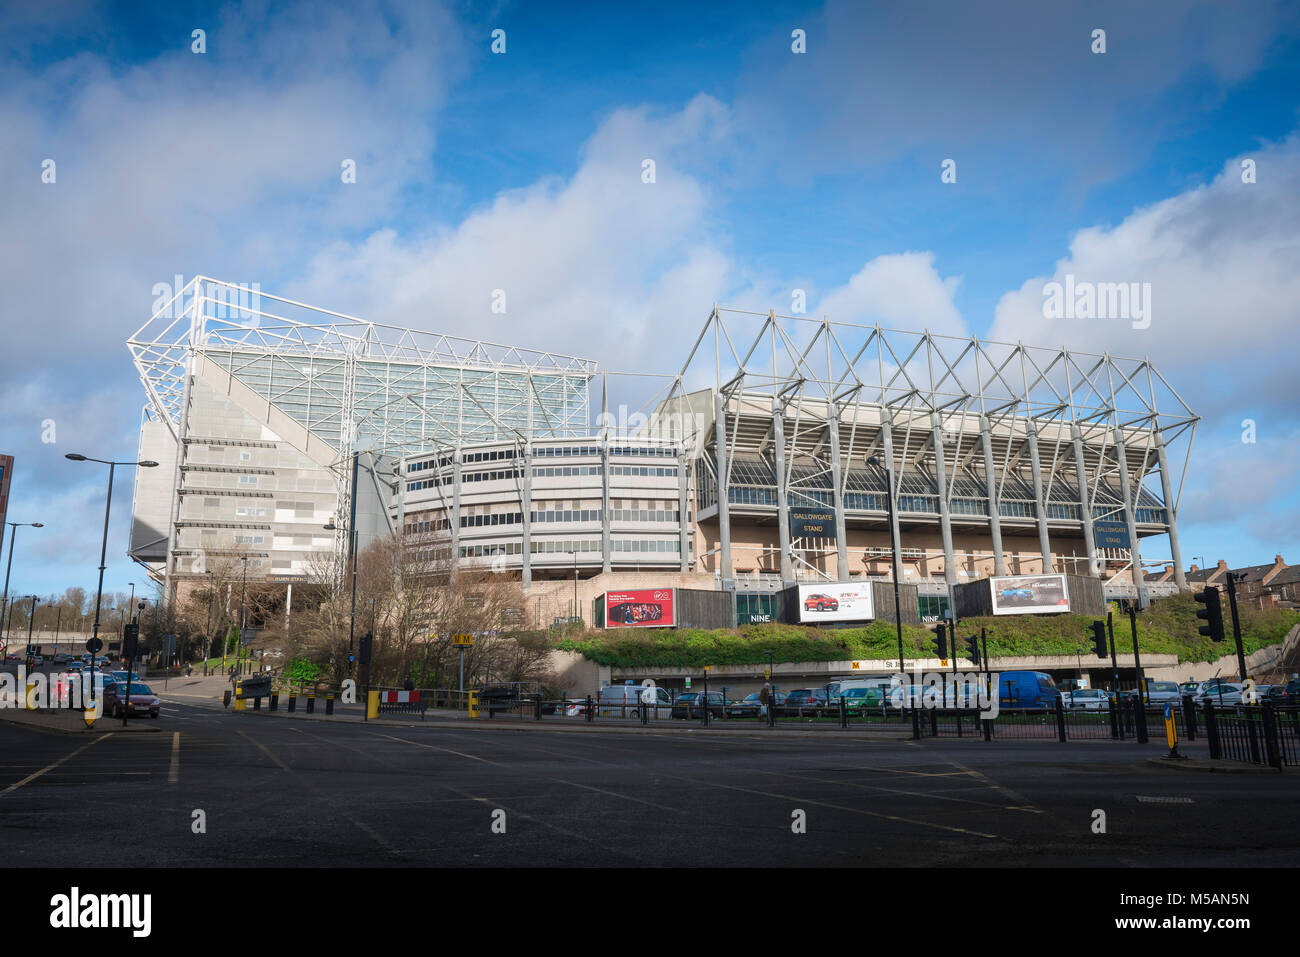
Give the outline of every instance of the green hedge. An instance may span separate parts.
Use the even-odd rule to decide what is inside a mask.
[[[589,631],[561,642],[559,649],[578,652],[599,664],[625,668],[658,667],[698,668],[703,665],[762,664],[770,660],[776,663],[858,659],[897,659],[896,627],[889,622],[875,622],[862,627],[830,629],[780,624],[753,625],[720,630],[664,629]],[[1076,655],[1094,663],[1098,662],[1091,649],[1090,617],[1069,615],[1026,615],[1022,616],[973,618],[959,622],[959,637],[987,628],[989,656]],[[1236,650],[1231,638],[1221,645],[1199,635],[1194,603],[1189,593],[1159,600],[1138,617],[1139,650],[1148,654],[1176,654],[1180,662],[1209,661]],[[1289,610],[1260,611],[1243,607],[1241,613],[1245,654],[1281,640],[1300,619],[1300,613]],[[930,629],[903,626],[905,658],[933,658]],[[1132,652],[1129,619],[1116,609],[1114,619],[1118,652]]]

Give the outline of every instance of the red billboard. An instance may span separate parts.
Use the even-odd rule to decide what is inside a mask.
[[[672,588],[624,591],[610,591],[605,593],[605,627],[610,628],[639,627],[671,627],[675,625],[674,608],[674,593]]]

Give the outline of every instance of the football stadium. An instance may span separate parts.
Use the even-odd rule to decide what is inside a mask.
[[[608,369],[596,360],[385,325],[200,276],[187,283],[126,341],[145,391],[138,454],[163,466],[137,472],[130,553],[171,596],[203,579],[215,560],[240,561],[250,575],[291,588],[347,554],[354,529],[357,550],[389,537],[522,584],[534,626],[562,617],[600,624],[672,625],[674,603],[653,598],[666,591],[724,593],[731,624],[789,618],[855,620],[893,615],[876,596],[895,580],[905,585],[904,619],[934,620],[974,587],[1017,611],[1066,610],[1071,592],[1149,600],[1157,591],[1184,588],[1176,520],[1197,418],[1147,358],[1130,358],[704,305],[698,337],[682,343],[680,366],[668,369]],[[1172,564],[1173,582],[1147,582],[1141,569]]]

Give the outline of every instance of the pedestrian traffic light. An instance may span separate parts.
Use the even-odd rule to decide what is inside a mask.
[[[979,667],[980,663],[979,640],[978,636],[972,635],[965,639],[968,660],[975,665]]]
[[[373,637],[372,633],[368,632],[361,636],[358,643],[357,662],[364,664],[369,664],[371,660]]]
[[[946,660],[948,657],[947,626],[941,623],[935,626],[935,638],[933,639],[932,646],[938,658]]]
[[[1216,642],[1225,640],[1225,635],[1219,591],[1217,587],[1208,588],[1193,595],[1194,600],[1206,607],[1196,610],[1196,617],[1208,623],[1200,626],[1198,630],[1201,635],[1210,637]]]
[[[1093,637],[1094,650],[1097,657],[1105,659],[1108,655],[1108,646],[1106,628],[1106,622],[1099,620],[1095,620],[1091,626]]]

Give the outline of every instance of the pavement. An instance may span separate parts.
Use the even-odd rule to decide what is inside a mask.
[[[83,835],[113,833],[113,845],[130,847],[132,867],[313,866],[924,866],[1294,866],[1300,855],[1300,774],[1182,774],[1154,765],[1160,746],[1106,741],[928,739],[917,742],[820,732],[781,737],[766,729],[640,728],[618,735],[584,725],[558,734],[503,723],[442,721],[402,726],[376,722],[277,719],[264,713],[226,711],[203,679],[171,682],[161,719],[139,721],[158,730],[149,734],[55,735],[0,721],[0,837],[12,865],[108,865],[103,847]]]

